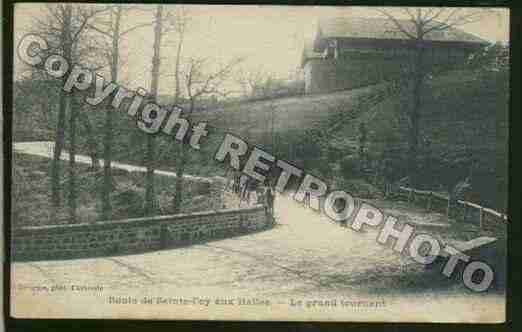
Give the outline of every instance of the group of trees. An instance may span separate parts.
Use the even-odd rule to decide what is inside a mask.
[[[412,64],[399,78],[392,82],[397,88],[390,90],[389,96],[400,100],[400,111],[397,118],[400,124],[394,127],[404,131],[393,135],[404,137],[407,148],[404,157],[400,154],[402,141],[385,138],[387,149],[381,155],[381,169],[377,171],[388,176],[388,181],[396,181],[400,179],[415,187],[427,186],[432,189],[441,186],[452,196],[465,184],[469,195],[480,195],[474,199],[497,205],[500,199],[492,203],[490,192],[484,191],[484,183],[495,184],[487,180],[492,175],[485,176],[485,170],[490,166],[483,154],[489,146],[497,144],[503,133],[497,132],[497,142],[481,140],[481,132],[473,130],[474,118],[484,117],[484,127],[497,126],[497,130],[506,130],[499,126],[505,117],[501,115],[507,108],[508,102],[507,95],[509,79],[509,46],[500,43],[488,44],[478,49],[457,66],[453,63],[435,65],[429,62],[425,49],[431,32],[445,32],[452,28],[479,21],[496,12],[488,9],[440,8],[401,8],[393,10],[378,10],[383,16],[387,17],[393,27],[414,45],[414,55]],[[461,121],[470,121],[460,133],[461,137],[443,138],[433,136],[434,124],[426,122],[435,120],[423,118],[429,114],[438,106],[441,113],[455,112],[456,106],[449,103],[463,103],[466,115],[459,115]],[[436,143],[447,139],[455,141],[467,141],[464,145],[454,144],[447,145],[442,153]],[[507,176],[507,169],[502,169],[503,162],[497,162],[497,180]],[[468,84],[456,87],[451,81],[463,81],[458,75],[468,76]],[[439,118],[451,120],[450,114],[440,114]],[[458,127],[458,123],[448,123],[448,127]],[[488,110],[495,111],[488,115],[483,112]],[[460,74],[451,72],[456,69],[461,70]],[[496,108],[491,109],[491,104],[497,104]],[[445,97],[437,99],[437,94]],[[496,158],[491,153],[488,158]],[[447,85],[443,84],[444,80],[448,80]],[[476,93],[470,96],[471,90]]]
[[[376,9],[389,20],[391,28],[415,47],[411,61],[396,78],[372,89],[372,96],[366,99],[359,97],[352,103],[348,103],[314,128],[301,135],[288,133],[287,141],[295,139],[292,150],[299,154],[293,158],[324,177],[333,180],[342,177],[353,179],[367,177],[372,181],[377,174],[388,182],[405,181],[416,187],[428,186],[431,190],[441,186],[451,194],[459,182],[472,182],[476,190],[484,189],[484,171],[479,175],[476,168],[485,169],[489,167],[482,153],[496,142],[481,140],[481,133],[473,129],[479,116],[484,118],[484,126],[490,128],[500,121],[500,117],[491,112],[493,103],[498,103],[498,110],[505,110],[509,102],[499,90],[509,91],[500,86],[509,83],[509,47],[501,44],[493,44],[480,48],[467,59],[457,63],[432,63],[426,50],[433,32],[446,32],[450,29],[478,21],[489,15],[494,15],[491,10],[460,8],[399,8],[395,9]],[[453,131],[436,126],[446,126],[451,128],[464,127],[457,137],[433,137],[434,131],[448,133]],[[481,191],[481,199],[486,200],[489,193]],[[432,114],[438,106],[438,119]],[[502,169],[498,168],[498,178],[503,176]],[[458,105],[462,105],[463,112],[456,115],[460,110]],[[456,122],[442,124],[441,120]],[[475,174],[475,181],[471,181],[471,174]],[[470,92],[475,91],[475,95],[470,99]],[[457,121],[470,121],[463,125]],[[344,139],[343,134],[353,140]],[[349,126],[352,121],[358,125]],[[455,142],[466,140],[464,144]],[[488,152],[491,159],[495,156]],[[466,81],[462,86],[455,86]],[[499,89],[492,89],[492,84]]]
[[[89,40],[84,38],[87,25],[93,18],[104,10],[92,7],[76,6],[69,4],[62,4],[47,7],[48,12],[45,18],[36,18],[36,32],[45,38],[50,46],[47,52],[52,53],[60,53],[70,64],[81,61],[90,56],[92,46]],[[51,218],[56,218],[57,212],[60,205],[60,157],[65,144],[65,135],[66,118],[68,114],[69,142],[69,159],[68,204],[70,217],[72,221],[76,220],[76,176],[75,172],[76,142],[76,129],[78,108],[75,98],[60,89],[58,100],[58,116],[56,128],[55,142],[51,173],[51,199],[53,208],[51,212]],[[61,87],[65,84],[66,76],[63,77]],[[88,63],[93,66],[93,61]]]
[[[453,8],[407,8],[393,10],[387,9],[377,9],[380,14],[387,18],[393,25],[397,33],[401,34],[404,38],[410,40],[414,46],[414,55],[412,68],[400,78],[401,84],[406,87],[411,87],[411,101],[405,112],[408,125],[408,169],[410,184],[415,185],[418,181],[417,177],[419,173],[417,159],[421,134],[420,122],[421,98],[425,85],[426,78],[430,75],[437,74],[436,70],[441,68],[432,66],[426,61],[426,43],[429,35],[435,32],[443,32],[456,27],[476,22],[484,17],[485,11],[481,9]],[[399,18],[406,17],[406,19]]]
[[[173,79],[172,104],[183,104],[185,117],[190,119],[198,104],[209,98],[229,96],[226,81],[233,78],[243,90],[243,95],[249,99],[263,99],[277,97],[278,93],[299,94],[302,90],[298,79],[293,87],[267,73],[240,71],[236,74],[236,69],[243,59],[234,59],[227,63],[220,64],[212,59],[184,54],[184,45],[193,20],[190,11],[182,6],[87,5],[79,4],[49,4],[46,15],[35,19],[34,31],[42,36],[51,44],[48,52],[61,54],[69,63],[79,63],[93,70],[106,72],[112,81],[118,82],[126,58],[121,46],[126,38],[141,29],[150,29],[153,37],[150,77],[149,98],[156,99],[162,82],[166,79]],[[99,194],[101,219],[112,219],[111,194],[114,190],[113,175],[111,171],[115,140],[114,111],[109,104],[102,105],[104,116],[103,126],[98,129],[91,124],[89,114],[79,101],[78,96],[65,93],[60,86],[48,78],[39,70],[31,72],[32,81],[40,83],[51,89],[58,99],[47,101],[56,104],[57,114],[54,131],[55,142],[51,171],[51,193],[52,211],[51,218],[55,218],[61,204],[61,190],[60,177],[62,173],[60,157],[68,142],[69,161],[67,187],[67,205],[71,222],[75,222],[77,209],[76,156],[78,142],[77,131],[79,124],[85,133],[93,169],[103,174]],[[419,172],[418,158],[422,134],[421,121],[422,95],[425,91],[427,78],[435,74],[441,67],[433,68],[427,64],[424,51],[428,35],[435,31],[443,31],[481,19],[486,10],[454,8],[377,9],[388,20],[396,30],[415,45],[415,55],[409,71],[393,83],[388,96],[399,93],[407,96],[408,101],[403,116],[407,123],[408,163],[408,173],[414,186]],[[157,157],[157,141],[164,138],[143,134],[144,163],[146,167],[144,209],[146,215],[156,213],[154,182],[155,161]],[[183,177],[188,163],[188,152],[184,145],[171,144],[169,154],[174,155],[177,178],[173,189],[172,211],[179,213],[183,198]],[[506,70],[508,59],[505,46],[496,45],[471,59],[475,66],[492,70]],[[274,123],[277,115],[273,105],[268,123],[270,130],[269,144],[275,149]],[[342,121],[338,122],[313,142],[324,142],[328,147],[329,135]],[[169,57],[175,66],[162,68],[163,60]],[[361,151],[364,155],[368,147],[367,138],[364,134],[366,148]],[[103,169],[100,170],[99,159],[103,159]],[[328,154],[336,154],[329,149]]]
[[[33,31],[46,39],[50,45],[48,52],[62,55],[70,64],[77,63],[94,71],[107,73],[111,81],[119,83],[122,64],[126,58],[122,51],[122,41],[139,29],[152,29],[153,42],[148,99],[157,100],[160,83],[171,76],[174,80],[174,104],[188,101],[185,111],[186,116],[190,116],[201,98],[218,95],[227,95],[225,81],[230,77],[234,68],[241,60],[237,59],[225,64],[217,65],[210,59],[183,55],[183,47],[191,21],[190,12],[183,6],[95,5],[71,4],[48,4],[44,15],[35,19]],[[54,133],[55,140],[51,172],[51,218],[55,219],[61,206],[62,186],[59,179],[62,173],[60,157],[64,149],[68,149],[69,157],[67,187],[67,200],[68,214],[71,224],[77,221],[76,153],[78,144],[77,125],[79,119],[86,129],[93,170],[104,174],[99,190],[100,208],[100,219],[106,220],[112,218],[111,194],[115,187],[111,170],[115,142],[114,109],[107,103],[101,106],[105,113],[102,129],[93,128],[87,112],[76,95],[64,92],[60,84],[53,84],[41,70],[32,68],[31,79],[36,79],[57,93],[58,100],[50,100],[47,107],[54,107],[53,102],[58,104],[58,111]],[[164,138],[142,134],[145,150],[144,163],[146,167],[144,212],[147,216],[158,212],[154,189],[154,176],[156,153],[156,140]],[[183,176],[187,160],[187,152],[185,148],[171,142],[177,174],[172,203],[174,211],[179,212],[182,200]],[[175,65],[172,72],[160,66],[167,55],[173,56]],[[100,170],[99,155],[103,155],[103,171]],[[167,52],[163,51],[165,47],[172,48]],[[101,143],[96,139],[102,136]]]

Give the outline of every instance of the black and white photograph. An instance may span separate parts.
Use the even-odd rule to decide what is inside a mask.
[[[11,135],[10,251],[10,316],[17,318],[350,322],[499,323],[506,322],[508,211],[508,185],[510,70],[510,9],[497,7],[425,7],[65,3],[14,3],[13,19],[12,78],[12,108],[8,109]]]

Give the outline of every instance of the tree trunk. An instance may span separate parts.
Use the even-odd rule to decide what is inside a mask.
[[[421,104],[421,98],[424,72],[423,63],[423,39],[417,40],[416,45],[415,59],[413,76],[413,104],[410,110],[409,119],[409,136],[408,134],[409,146],[408,161],[409,165],[410,185],[414,187],[416,186],[418,181],[417,156],[418,151],[419,129],[420,112]]]
[[[173,213],[176,214],[181,212],[181,207],[183,196],[183,178],[187,160],[187,153],[185,144],[180,144],[179,149],[178,161],[176,164],[176,172],[175,193],[173,203]]]
[[[82,124],[86,132],[87,140],[87,147],[89,151],[89,154],[91,158],[92,169],[95,171],[99,171],[99,167],[98,150],[96,140],[94,136],[94,131],[87,115],[84,111],[80,111],[77,115],[79,120]]]
[[[176,176],[175,189],[174,193],[173,206],[173,213],[180,213],[183,194],[183,177],[188,157],[188,155],[185,142],[180,142],[178,152],[179,150],[177,161],[175,166]],[[186,120],[190,121],[190,117],[194,108],[195,104],[194,98],[190,98],[190,103],[188,115]]]
[[[76,198],[77,195],[76,188],[76,122],[77,106],[75,102],[76,101],[73,96],[67,95],[67,103],[69,111],[69,160],[68,179],[69,193],[68,197],[69,223],[76,223],[77,218],[76,214],[77,206]],[[71,37],[72,21],[72,5],[67,5],[64,17],[64,24],[66,32],[64,46],[64,57],[69,61],[67,62],[72,63],[74,50],[73,49],[73,42]]]
[[[178,45],[176,54],[175,73],[175,82],[176,86],[175,91],[174,103],[176,106],[179,102],[180,92],[181,92],[180,87],[180,59],[182,50],[182,46],[184,39],[184,31],[181,31]]]
[[[147,150],[145,163],[147,168],[146,175],[145,211],[146,215],[152,215],[155,210],[154,178],[154,172],[155,140],[153,135],[147,135]],[[153,45],[154,52],[152,61],[151,82],[151,94],[153,98],[157,98],[159,75],[161,42],[162,32],[162,18],[163,6],[158,4],[155,16],[154,39],[154,47]]]
[[[147,135],[146,140],[146,144],[147,148],[145,160],[146,168],[146,181],[145,204],[145,215],[153,215],[155,208],[154,198],[155,200],[154,187],[154,158],[155,152],[154,145],[155,143],[154,136],[150,135]]]
[[[276,154],[276,150],[275,129],[275,107],[276,106],[272,105],[271,114],[271,146],[272,152],[275,156]]]
[[[65,119],[68,108],[70,108],[70,96],[60,88],[59,112],[58,118],[55,141],[51,174],[51,199],[52,203],[51,216],[53,222],[56,219],[61,200],[60,197],[60,157],[63,149],[65,133]],[[67,4],[64,11],[61,35],[61,39],[63,50],[63,56],[70,63],[72,51],[71,38],[71,24],[72,8],[70,4]],[[66,79],[65,74],[62,80],[62,86],[65,85]]]
[[[69,98],[65,93],[61,93],[59,103],[59,110],[58,117],[55,140],[51,173],[52,209],[51,213],[52,213],[51,217],[54,221],[56,219],[61,200],[60,193],[60,158],[63,148],[65,133],[65,117],[68,106]]]
[[[102,220],[108,220],[112,218],[112,207],[110,198],[110,194],[113,188],[112,174],[111,170],[112,158],[113,130],[113,110],[108,104],[106,107],[104,141],[104,157],[103,180],[102,193],[101,197],[102,205]],[[119,56],[119,44],[120,32],[121,8],[118,6],[115,10],[114,30],[112,35],[111,74],[111,82],[117,82],[118,78]]]
[[[111,169],[112,147],[112,114],[110,107],[106,107],[105,125],[104,144],[104,157],[103,178],[102,193],[101,197],[102,203],[102,220],[109,220],[112,216],[112,208],[110,200],[110,195],[113,186],[112,179]]]
[[[69,138],[70,142],[69,153],[69,191],[68,202],[70,223],[76,223],[77,217],[76,213],[77,207],[76,200],[77,196],[76,189],[76,159],[75,161],[76,153],[76,122],[77,106],[75,102],[74,98],[70,98],[72,106],[71,104],[69,115]]]
[[[174,197],[172,203],[173,209],[173,213],[180,213],[181,209],[183,185],[183,177],[186,163],[184,142],[177,149],[175,145],[173,149],[174,154],[177,154],[177,161],[175,167],[176,174],[176,178],[174,192]],[[178,105],[181,91],[180,86],[180,64],[183,41],[184,41],[184,29],[179,32],[179,39],[177,47],[175,69],[175,82],[176,86],[175,88],[174,105]]]
[[[65,115],[68,107],[69,97],[62,91],[60,95],[59,105],[59,109],[53,156],[52,168],[51,172],[52,208],[53,219],[56,218],[58,208],[59,208],[61,199],[60,198],[60,158],[63,148],[65,132]]]

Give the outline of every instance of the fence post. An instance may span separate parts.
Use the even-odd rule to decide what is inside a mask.
[[[164,249],[167,247],[168,243],[168,231],[167,226],[165,223],[161,223],[160,226],[160,249]]]
[[[408,203],[412,201],[413,197],[413,188],[410,188],[410,192],[408,196]]]
[[[428,212],[431,210],[432,200],[433,194],[430,190],[428,197],[427,208],[426,208]]]
[[[447,206],[447,210],[446,212],[448,220],[450,218],[451,210],[451,198],[449,197],[447,199],[448,201]]]
[[[484,209],[482,206],[479,211],[480,211],[479,221],[480,229],[481,231],[483,228],[484,213]]]

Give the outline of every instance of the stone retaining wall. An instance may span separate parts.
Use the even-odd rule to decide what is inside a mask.
[[[12,258],[19,261],[64,259],[127,254],[158,250],[191,244],[214,239],[225,238],[271,228],[272,220],[266,216],[264,207],[259,205],[254,207],[203,212],[199,213],[164,216],[82,224],[61,225],[19,228],[12,231]]]

